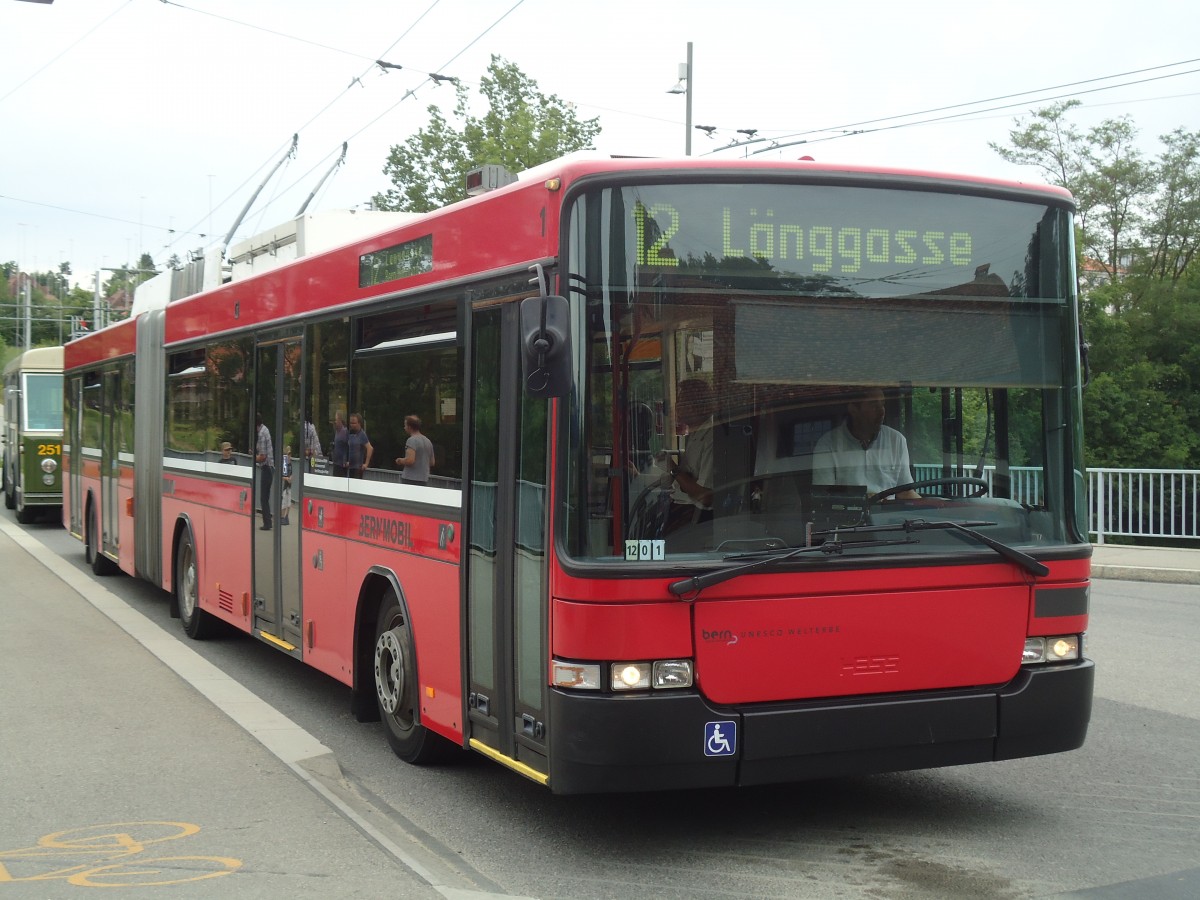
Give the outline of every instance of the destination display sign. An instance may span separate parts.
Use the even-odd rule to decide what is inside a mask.
[[[359,269],[359,287],[375,286],[400,279],[433,271],[433,235],[426,235],[379,251],[360,256]]]
[[[801,280],[810,288],[879,296],[943,291],[986,280],[989,295],[1019,296],[1027,290],[1026,273],[1040,246],[1040,231],[1047,222],[1065,222],[1059,212],[1037,204],[957,194],[852,186],[764,184],[665,184],[622,188],[622,201],[614,201],[613,210],[625,218],[626,265],[673,274]]]
[[[779,262],[794,267],[798,263],[816,273],[856,274],[862,271],[865,264],[942,266],[972,267],[974,238],[970,231],[900,227],[866,227],[861,224],[827,224],[778,220],[775,208],[738,209],[724,205],[712,214],[719,216],[721,232],[720,254],[722,258],[748,258]],[[638,203],[634,209],[638,265],[678,267],[680,260],[667,252],[671,241],[684,227],[679,209],[665,202],[648,208]],[[652,240],[646,225],[654,224]]]

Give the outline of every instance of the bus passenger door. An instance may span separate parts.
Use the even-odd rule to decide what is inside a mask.
[[[470,459],[465,578],[466,582],[469,738],[470,744],[540,782],[547,771],[546,726],[547,676],[547,640],[546,635],[547,401],[527,398],[522,390],[518,349],[518,304],[510,303],[474,312],[471,351]]]
[[[270,432],[273,453],[270,465],[256,463],[253,496],[255,515],[251,517],[254,554],[254,629],[273,643],[297,656],[301,655],[300,562],[301,533],[299,507],[292,498],[298,496],[303,470],[301,399],[301,343],[298,337],[289,337],[258,345],[256,352],[255,412]],[[250,446],[257,446],[257,424]]]
[[[83,378],[79,374],[69,378],[66,383],[69,400],[66,407],[67,416],[64,422],[65,430],[64,436],[65,442],[69,447],[69,468],[65,487],[64,506],[68,520],[64,523],[72,535],[83,537],[82,467],[83,463],[82,443],[83,437],[82,421],[84,400],[83,393]]]
[[[118,434],[120,426],[120,408],[122,397],[120,372],[116,369],[103,372],[101,394],[100,487],[101,509],[100,541],[99,546],[103,551],[116,555],[119,549],[118,507],[119,503],[119,451]]]

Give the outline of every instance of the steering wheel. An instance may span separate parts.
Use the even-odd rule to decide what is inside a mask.
[[[627,530],[630,537],[644,539],[661,537],[666,526],[670,490],[652,482],[644,488],[630,506]]]
[[[947,477],[907,483],[896,486],[877,493],[867,498],[867,505],[873,505],[905,491],[937,486],[956,485],[968,485],[975,489],[971,492],[966,494],[966,498],[977,498],[987,494],[989,487],[987,481],[981,478],[973,477]]]

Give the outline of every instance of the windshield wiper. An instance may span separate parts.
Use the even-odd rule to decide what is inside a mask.
[[[924,530],[949,530],[966,535],[989,547],[1006,559],[1035,576],[1046,576],[1050,569],[1042,563],[1025,553],[994,539],[974,528],[995,525],[995,522],[983,521],[970,521],[963,523],[948,520],[930,521],[922,519],[910,519],[899,523],[870,526],[852,526],[837,530],[845,533],[867,533],[903,530],[907,534]],[[823,532],[833,534],[837,532]]]
[[[753,561],[716,570],[708,573],[679,580],[668,585],[669,592],[688,600],[694,600],[703,589],[752,571],[784,562],[802,554],[817,553],[828,555],[840,555],[848,545],[856,549],[919,543],[915,538],[909,538],[866,541],[858,541],[847,545],[835,539],[827,540],[819,545],[795,548],[781,554],[779,551],[765,551],[760,554],[745,554],[728,558],[741,560],[748,559]]]

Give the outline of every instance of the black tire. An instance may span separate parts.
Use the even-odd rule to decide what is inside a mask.
[[[445,759],[453,746],[450,742],[419,724],[417,718],[418,686],[413,637],[410,624],[393,588],[389,587],[382,599],[377,623],[373,659],[373,675],[377,701],[387,740],[396,755],[410,764],[421,765]]]
[[[94,508],[89,502],[84,523],[84,538],[85,560],[88,565],[94,568],[95,560],[98,550],[98,537],[96,533],[96,520]]]
[[[4,474],[3,481],[4,503],[6,508],[11,510],[16,508],[14,485],[7,479],[7,460],[5,460],[3,470]]]
[[[85,558],[95,575],[103,577],[117,572],[117,566],[104,555],[100,547],[100,533],[98,527],[95,505],[89,504],[85,527]]]
[[[219,621],[200,607],[198,595],[198,564],[195,550],[190,531],[185,529],[181,537],[175,556],[176,563],[174,573],[175,601],[182,627],[186,635],[195,640],[202,640],[213,635]]]

